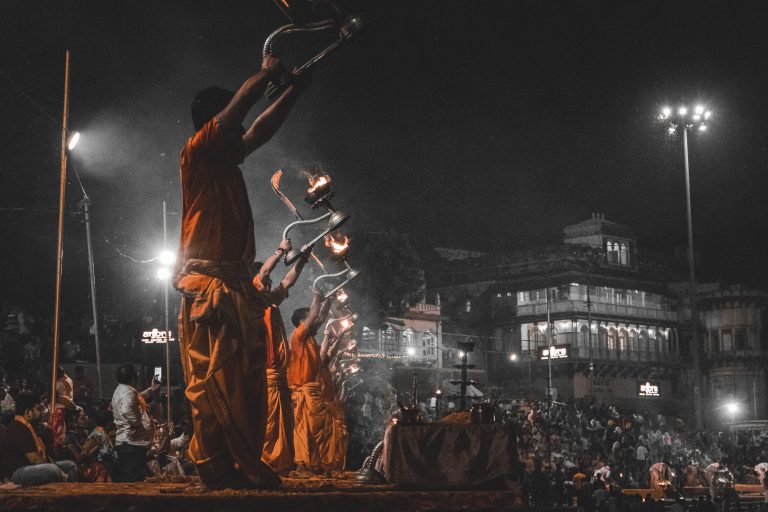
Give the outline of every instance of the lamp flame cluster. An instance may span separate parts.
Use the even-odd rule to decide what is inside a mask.
[[[708,128],[708,123],[712,116],[712,112],[702,105],[696,104],[692,109],[685,105],[682,105],[674,109],[668,106],[663,107],[658,117],[659,121],[669,122],[668,133],[671,135],[675,134],[678,127],[682,126],[688,129],[696,129],[701,132],[705,132]]]

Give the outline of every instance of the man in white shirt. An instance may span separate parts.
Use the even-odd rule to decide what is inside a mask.
[[[0,386],[0,416],[13,415],[16,406],[15,402],[13,398],[5,387]]]
[[[133,482],[145,480],[147,452],[153,436],[153,429],[151,420],[147,412],[147,406],[143,396],[134,387],[137,375],[133,365],[128,364],[119,368],[116,376],[119,383],[113,395],[111,404],[116,431],[116,448],[118,459],[115,469],[114,481]],[[160,384],[153,380],[152,386],[156,388]],[[153,389],[150,388],[143,393],[148,393]]]
[[[645,469],[648,456],[648,450],[646,446],[641,442],[636,449],[636,455],[635,455],[637,467],[637,474]]]
[[[762,485],[764,485],[765,481],[766,472],[768,472],[768,462],[762,462],[754,466],[754,471],[757,473],[759,482]]]

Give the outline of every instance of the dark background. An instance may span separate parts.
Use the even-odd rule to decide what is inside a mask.
[[[355,230],[406,233],[423,244],[497,252],[561,242],[563,228],[598,213],[636,229],[641,248],[670,253],[686,244],[682,141],[669,138],[655,118],[662,106],[701,102],[715,112],[707,134],[690,140],[694,230],[701,280],[719,279],[757,287],[768,287],[765,235],[766,81],[764,17],[758,3],[693,2],[389,1],[346,1],[369,16],[374,25],[317,69],[311,86],[277,136],[243,164],[255,217],[259,258],[271,253],[291,215],[268,188],[273,170],[285,169],[284,186],[297,202],[304,183],[300,170],[323,170],[334,177],[337,205],[352,213]],[[102,310],[147,308],[161,300],[154,263],[137,263],[117,252],[142,260],[154,258],[162,244],[162,200],[168,201],[171,248],[177,243],[180,203],[177,154],[191,131],[189,104],[196,91],[214,83],[234,90],[260,66],[261,45],[269,32],[287,21],[269,1],[192,1],[134,2],[58,1],[3,2],[0,20],[0,177],[0,277],[5,303],[23,304],[49,314],[53,308],[60,137],[65,47],[71,50],[70,130],[81,130],[83,138],[71,158],[93,203],[96,261]],[[78,316],[89,307],[83,217],[75,212],[82,192],[70,168],[65,231],[64,310]],[[328,41],[329,37],[305,36],[279,46],[290,68]]]

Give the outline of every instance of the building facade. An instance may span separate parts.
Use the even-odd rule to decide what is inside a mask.
[[[640,250],[632,229],[606,220],[603,215],[593,215],[591,219],[565,228],[563,245],[502,255],[461,255],[452,250],[431,286],[443,299],[444,331],[472,332],[478,342],[473,362],[487,371],[488,382],[501,384],[517,393],[545,398],[550,388],[554,398],[614,403],[624,406],[684,412],[690,407],[691,361],[688,339],[690,313],[684,289],[686,267],[665,256]],[[759,397],[764,396],[766,343],[761,324],[766,313],[765,294],[740,288],[723,291],[717,286],[701,285],[697,302],[704,357],[703,373],[707,407],[712,408],[727,398],[752,407],[749,417],[766,415]]]

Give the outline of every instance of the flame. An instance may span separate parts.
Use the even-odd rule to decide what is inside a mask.
[[[307,175],[310,187],[307,191],[308,194],[311,194],[323,187],[330,184],[331,180],[330,176],[326,175],[315,176]]]
[[[340,254],[346,251],[349,247],[349,243],[350,241],[348,236],[344,235],[342,239],[337,239],[330,235],[325,236],[325,245],[335,254]]]
[[[340,289],[341,290],[338,290],[336,294],[336,298],[339,303],[343,303],[347,301],[348,300],[348,296],[344,290]]]
[[[359,365],[355,364],[352,364],[348,369],[349,373],[354,374],[358,372],[361,369]]]
[[[349,328],[351,324],[351,322],[347,319],[345,319],[340,322],[340,323],[343,329],[345,330]]]

